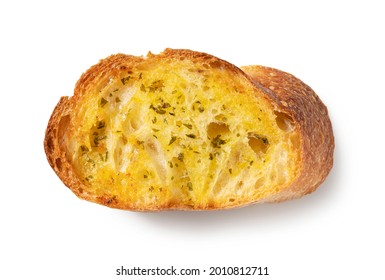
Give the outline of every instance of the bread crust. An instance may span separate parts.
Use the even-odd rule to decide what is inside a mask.
[[[299,79],[288,73],[273,68],[255,65],[251,66],[240,67],[244,72],[248,74],[256,86],[262,90],[268,95],[273,98],[277,110],[291,116],[299,131],[300,135],[301,157],[301,170],[297,177],[290,185],[280,192],[265,199],[268,202],[278,202],[301,197],[314,191],[325,180],[333,165],[334,139],[332,127],[327,108],[313,90]]]
[[[239,68],[223,60],[207,54],[188,50],[177,50],[167,49],[160,54],[155,56],[149,52],[148,56],[160,60],[165,59],[188,59],[195,62],[216,64],[235,75],[239,75],[250,81],[250,87],[258,90],[274,107],[276,111],[284,113],[291,117],[296,127],[300,131],[301,159],[301,168],[296,179],[280,192],[265,198],[261,201],[256,201],[249,203],[266,202],[277,202],[299,197],[312,192],[324,181],[332,166],[333,162],[334,139],[331,125],[326,107],[310,87],[290,74],[271,68],[260,66],[250,66]],[[135,65],[143,63],[147,58],[120,54],[107,57],[92,67],[83,74],[77,83],[72,97],[62,97],[53,112],[48,124],[44,141],[44,147],[48,161],[55,172],[65,185],[69,188],[80,198],[110,207],[139,211],[151,211],[176,209],[181,210],[193,210],[184,206],[172,206],[168,208],[161,207],[152,209],[135,206],[119,201],[113,197],[99,196],[89,192],[77,175],[69,160],[71,156],[65,149],[63,142],[69,140],[64,138],[64,131],[72,128],[71,116],[74,112],[74,108],[81,97],[91,90],[97,90],[102,81],[117,77],[122,70],[129,70]],[[193,209],[195,210],[205,210],[218,209],[208,205],[205,209]],[[244,204],[230,206],[232,208],[246,205]]]

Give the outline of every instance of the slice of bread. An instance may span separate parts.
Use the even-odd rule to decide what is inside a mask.
[[[61,98],[52,115],[47,128],[44,145],[48,161],[58,176],[78,197],[114,208],[143,211],[152,211],[172,209],[190,210],[222,209],[242,206],[258,202],[274,202],[300,197],[313,191],[323,182],[332,167],[334,143],[331,125],[326,108],[315,93],[305,84],[293,76],[275,69],[258,66],[250,66],[240,69],[229,63],[208,54],[185,50],[167,49],[157,56],[149,53],[147,57],[138,57],[121,54],[113,55],[101,61],[84,73],[76,84],[74,96]]]

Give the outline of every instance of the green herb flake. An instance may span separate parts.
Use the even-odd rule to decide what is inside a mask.
[[[183,163],[184,155],[183,153],[179,153],[178,156],[178,160],[182,161]]]
[[[268,143],[269,145],[269,142],[267,138],[265,137],[264,137],[260,140],[264,141],[262,142],[267,145]]]
[[[152,123],[156,124],[155,123],[157,122],[157,118],[155,116],[152,120]]]
[[[211,142],[212,146],[215,148],[220,148],[220,146],[225,144],[227,142],[219,137],[221,137],[220,133],[219,135],[216,136]]]
[[[231,175],[232,173],[232,169],[230,167],[229,172]]]
[[[152,82],[150,86],[149,87],[149,91],[152,92],[158,91],[162,91],[162,90],[164,86],[164,81],[160,80],[155,80],[157,81]]]
[[[92,177],[94,176],[90,175],[86,177],[85,178],[86,181],[90,181],[90,180],[94,178]]]
[[[142,73],[140,73],[139,76],[139,80],[142,79]]]
[[[270,144],[269,143],[269,141],[266,136],[258,134],[253,134],[250,136],[260,140],[266,145]]]
[[[140,89],[141,91],[145,92],[146,90],[145,86],[143,85],[145,84],[141,84]]]
[[[148,178],[148,175],[144,174],[143,176],[145,179]]]
[[[170,145],[176,141],[177,139],[177,137],[176,136],[172,136],[168,145]]]
[[[192,182],[188,182],[187,185],[187,186],[190,192],[191,191],[193,190],[193,187]]]
[[[100,142],[101,141],[107,138],[107,136],[103,135],[105,136],[101,136],[97,134],[94,134],[94,136],[93,141],[95,146],[98,146]]]
[[[172,106],[168,103],[163,103],[162,106],[162,108],[168,108]]]
[[[101,129],[105,127],[105,122],[103,119],[101,122],[100,120],[97,124],[97,129]]]
[[[186,134],[187,137],[194,139],[196,138],[196,135],[194,134]]]
[[[192,125],[190,124],[182,124],[189,129],[192,129]]]
[[[81,145],[80,148],[82,152],[88,152],[89,150],[87,146],[83,145]]]
[[[171,112],[169,112],[170,115],[175,116],[175,113]]]
[[[173,177],[172,175],[171,180],[174,180],[174,176]]]
[[[102,97],[100,101],[100,105],[102,108],[109,102],[107,100]]]
[[[131,76],[127,76],[127,77],[122,78],[121,81],[124,86],[131,78]]]
[[[198,109],[200,113],[204,112],[204,108],[201,106],[200,105]]]
[[[159,107],[155,107],[151,104],[149,108],[155,111],[156,113],[160,114],[164,114],[166,113],[166,109],[165,111],[162,107],[157,106]]]
[[[151,193],[154,189],[154,187],[152,186],[150,186],[149,190]]]
[[[169,163],[170,168],[173,168],[173,164],[170,160],[168,163]]]
[[[255,161],[250,161],[250,166],[252,166],[254,162]]]
[[[157,139],[159,138],[155,135],[152,136]]]
[[[214,156],[211,152],[209,155],[209,159],[212,160],[214,159]]]

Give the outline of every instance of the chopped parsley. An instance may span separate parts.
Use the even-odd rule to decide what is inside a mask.
[[[127,77],[122,78],[121,81],[124,86],[131,78],[131,76],[127,76]]]
[[[100,101],[100,105],[102,108],[109,102],[107,100],[102,97]]]
[[[177,139],[177,137],[176,136],[172,136],[168,145],[170,145],[176,141]]]
[[[97,129],[101,129],[105,127],[105,122],[103,119],[101,122],[100,120],[97,124]]]
[[[192,129],[192,125],[190,124],[182,124],[189,129]]]
[[[225,144],[227,142],[219,137],[221,137],[220,133],[219,135],[216,136],[211,142],[212,146],[215,148],[220,148],[220,146]]]
[[[184,154],[183,153],[179,153],[178,156],[178,160],[182,161],[183,163],[184,158]]]

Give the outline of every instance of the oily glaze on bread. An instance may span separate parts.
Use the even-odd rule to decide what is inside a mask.
[[[243,67],[243,71],[229,63],[207,54],[186,50],[168,49],[158,55],[149,54],[146,58],[119,54],[104,59],[84,73],[76,85],[74,96],[61,98],[52,115],[47,128],[44,145],[49,163],[60,178],[78,197],[114,208],[143,211],[152,211],[172,209],[190,210],[223,209],[237,207],[259,202],[281,201],[302,196],[315,190],[326,177],[332,167],[334,143],[332,130],[326,107],[309,87],[291,75],[274,69],[258,66]]]

